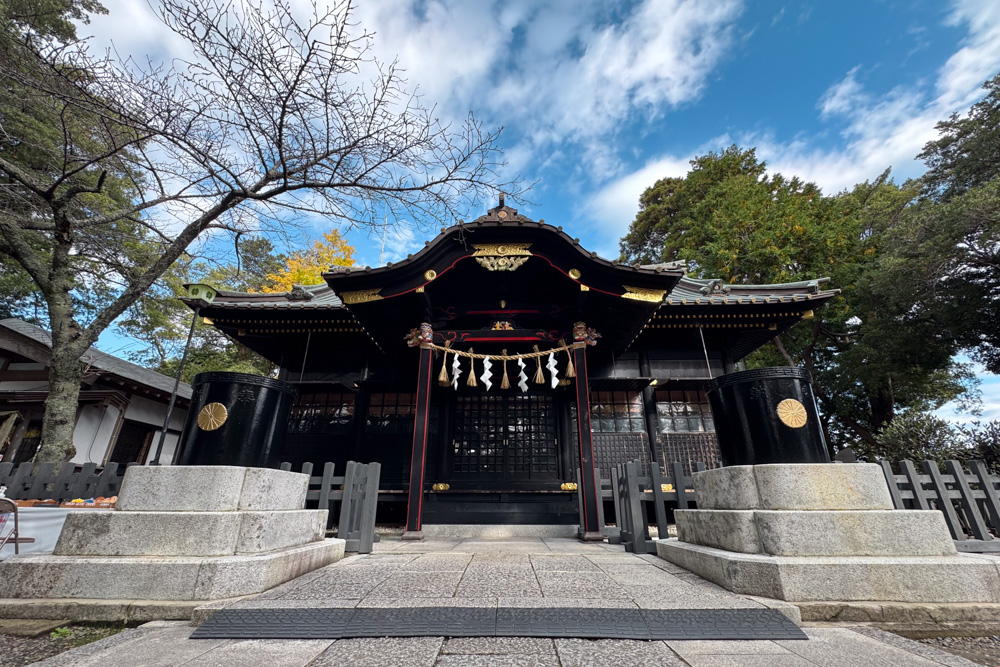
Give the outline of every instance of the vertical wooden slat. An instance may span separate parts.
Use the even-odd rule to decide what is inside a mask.
[[[907,460],[899,461],[899,465],[911,487],[914,498],[913,502],[916,509],[927,510],[931,508],[927,500],[927,494],[924,489],[923,485],[912,461]]]
[[[965,472],[958,461],[948,460],[945,467],[955,480],[955,485],[960,494],[960,502],[968,524],[975,538],[981,540],[988,540],[992,538],[980,511],[978,504],[968,483]]]
[[[953,505],[944,479],[939,470],[936,462],[924,460],[923,465],[925,473],[930,477],[932,489],[936,492],[938,509],[943,512],[954,539],[959,540],[964,540],[968,538]]]
[[[279,465],[279,470],[284,471],[291,471],[291,463],[288,462],[284,462]]]
[[[83,465],[81,470],[74,479],[67,490],[67,495],[66,500],[71,500],[77,498],[84,498],[90,479],[96,468],[96,463],[88,462]]]
[[[979,481],[979,485],[984,494],[984,504],[989,515],[991,525],[995,531],[1000,531],[1000,499],[994,484],[993,479],[983,461],[975,460],[969,463],[970,469]]]
[[[12,482],[7,494],[11,499],[29,499],[27,492],[33,479],[31,472],[34,464],[30,462],[24,462],[19,465],[12,478]]]
[[[76,465],[70,462],[67,462],[62,465],[53,485],[51,490],[46,497],[57,500],[67,500],[72,499],[66,497],[74,476]]]
[[[888,488],[893,504],[896,509],[905,509],[905,505],[900,492],[895,473],[893,471],[890,462],[883,460],[879,462],[886,480]]]
[[[313,462],[304,462],[302,465],[301,473],[310,476],[312,475],[313,467]]]
[[[0,486],[10,486],[9,480],[12,475],[13,467],[13,463],[9,462],[4,463],[0,462]]]
[[[324,467],[320,485],[317,509],[324,509],[328,510],[327,526],[332,525],[333,513],[333,509],[331,501],[331,493],[333,490],[333,482],[335,467],[334,462],[326,462]]]
[[[44,499],[46,496],[45,486],[53,481],[53,477],[52,472],[55,466],[54,463],[47,462],[40,465],[28,493],[28,498],[33,499]]]
[[[654,505],[658,535],[660,539],[666,539],[668,532],[668,524],[666,508],[667,497],[662,487],[665,482],[660,469],[659,465],[652,465],[650,468],[651,485],[654,499]]]
[[[118,476],[117,470],[120,464],[113,462],[107,464],[101,474],[93,491],[92,497],[99,497],[103,496],[114,495],[113,488],[113,484]]]
[[[689,500],[684,481],[683,467],[680,462],[673,462],[670,467],[671,471],[672,483],[676,492],[677,498],[677,505],[678,509],[689,509]]]
[[[373,548],[376,511],[377,505],[381,463],[373,462],[366,465],[367,471],[367,482],[364,493],[360,525],[360,553],[371,553]]]
[[[338,524],[337,537],[341,539],[347,539],[350,531],[351,506],[354,501],[354,482],[359,464],[355,462],[348,462],[345,470],[343,498],[341,504],[341,509]]]
[[[635,462],[625,462],[626,501],[628,505],[628,511],[630,522],[629,529],[632,539],[632,552],[638,554],[647,553],[646,528],[644,524],[640,496],[640,490],[638,481],[639,471]]]

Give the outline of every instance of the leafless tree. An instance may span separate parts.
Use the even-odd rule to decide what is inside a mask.
[[[38,461],[61,461],[73,456],[72,435],[82,373],[81,355],[191,244],[216,230],[238,233],[272,232],[308,216],[327,216],[337,224],[367,225],[386,216],[428,221],[454,218],[492,189],[517,190],[517,184],[497,184],[499,130],[487,131],[470,115],[460,128],[444,124],[408,89],[395,64],[382,64],[370,56],[371,36],[353,24],[351,2],[342,0],[327,8],[313,5],[310,19],[301,21],[288,3],[257,0],[161,0],[161,20],[190,47],[190,56],[165,67],[91,55],[84,45],[22,39],[0,57],[0,151],[0,251],[23,268],[45,298],[52,335],[50,383]]]

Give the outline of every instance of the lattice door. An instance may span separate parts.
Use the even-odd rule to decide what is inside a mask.
[[[458,396],[451,445],[451,477],[455,480],[470,480],[499,482],[510,481],[525,481],[558,478],[558,447],[555,416],[551,397],[534,395],[478,395]]]

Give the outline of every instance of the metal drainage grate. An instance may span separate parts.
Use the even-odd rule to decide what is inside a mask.
[[[332,639],[366,637],[408,637],[427,636],[468,637],[511,636],[565,638],[670,640],[779,639],[807,639],[806,635],[779,611],[767,609],[701,609],[689,610],[675,609],[653,610],[586,608],[500,608],[421,607],[417,608],[295,608],[227,609],[219,611],[195,630],[191,638],[236,639]]]

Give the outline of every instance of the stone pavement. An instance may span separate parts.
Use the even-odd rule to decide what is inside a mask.
[[[274,607],[578,607],[680,609],[788,607],[783,603],[735,595],[653,556],[626,554],[621,546],[564,539],[509,539],[499,540],[434,538],[412,543],[390,538],[378,544],[375,554],[350,557],[232,606],[239,608]],[[869,628],[806,628],[810,641],[654,641],[511,638],[395,638],[324,640],[189,640],[193,627],[182,622],[154,622],[53,658],[38,665],[151,666],[322,666],[327,665],[474,666],[536,665],[540,666],[659,665],[702,667],[737,665],[784,667],[817,665],[873,667],[892,666],[975,665],[949,653]]]

